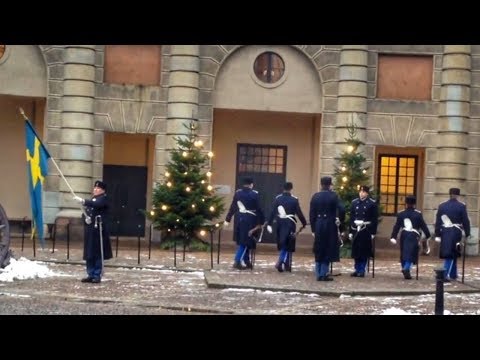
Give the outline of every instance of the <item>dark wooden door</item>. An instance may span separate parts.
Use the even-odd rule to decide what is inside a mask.
[[[111,208],[110,210],[112,223],[111,230],[111,235],[128,236],[145,236],[145,217],[142,212],[146,207],[147,177],[147,167],[134,166],[104,165],[104,181],[107,183],[108,189],[107,193],[110,198]]]
[[[287,146],[273,145],[245,144],[237,144],[237,158],[236,189],[240,188],[244,177],[252,177],[254,181],[254,189],[259,192],[261,206],[267,220],[271,211],[272,204],[276,196],[283,191],[283,185],[286,180],[286,170]],[[275,242],[274,235],[264,231],[262,242],[271,243]]]

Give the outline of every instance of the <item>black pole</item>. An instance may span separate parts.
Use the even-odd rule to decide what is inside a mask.
[[[118,219],[116,222],[117,227],[116,240],[116,248],[115,257],[118,257],[119,240],[119,234],[120,222]]]
[[[183,244],[183,262],[185,262],[186,245],[185,240],[187,239],[184,239]]]
[[[220,256],[220,249],[221,239],[221,235],[222,229],[219,229],[218,233],[218,237],[217,254],[217,264],[219,264]]]
[[[174,267],[176,267],[176,255],[177,241],[176,236],[174,236]]]
[[[152,240],[153,224],[153,222],[150,226],[149,241],[149,253],[148,258],[150,261],[151,257],[151,252]]]
[[[334,276],[333,275],[333,262],[330,262],[330,275]]]
[[[141,224],[137,225],[139,231],[138,234],[138,242],[137,240],[138,248],[138,252],[137,259],[138,257],[137,263],[140,264],[140,255],[141,245],[140,240],[141,238],[140,233],[141,229],[141,225],[139,225]]]
[[[36,255],[36,250],[35,239],[35,235],[34,233],[32,237],[33,243],[33,256],[35,259]]]
[[[56,222],[54,222],[52,226],[52,241],[53,239],[52,243],[53,247],[52,252],[53,254],[55,250],[56,238]]]
[[[292,272],[293,260],[293,252],[289,252],[289,270],[290,268],[289,272]]]
[[[211,265],[211,269],[213,269],[213,242],[214,230],[210,230],[210,244],[211,250],[210,248]]]
[[[67,233],[67,260],[69,260],[70,241],[70,222],[67,223],[67,229],[66,227]]]
[[[417,258],[416,271],[416,280],[418,280],[419,276],[419,260],[420,256],[418,254]]]
[[[22,238],[21,249],[22,253],[24,249],[24,244],[25,234],[26,222],[25,224],[26,217],[24,217],[21,223],[22,231]]]
[[[462,265],[462,283],[464,283],[465,267],[466,251],[466,247],[467,243],[466,242],[466,238],[465,241],[463,248],[463,252]]]
[[[436,275],[436,286],[435,307],[435,315],[443,315],[444,313],[444,287],[445,273],[445,269],[441,268],[437,268],[439,269],[435,269]]]
[[[375,249],[376,251],[375,246],[375,238],[374,236],[372,243],[373,241],[373,248],[372,265],[372,278],[376,277],[375,276]]]

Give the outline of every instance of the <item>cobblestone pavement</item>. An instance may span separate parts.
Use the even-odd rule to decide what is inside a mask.
[[[177,253],[177,264],[174,268],[173,252],[154,249],[149,260],[148,251],[142,248],[139,265],[137,249],[131,247],[119,249],[118,257],[106,261],[105,274],[101,284],[86,284],[79,281],[86,274],[79,245],[71,247],[68,261],[65,246],[61,246],[52,254],[50,250],[37,251],[34,259],[32,248],[21,251],[18,241],[14,241],[11,247],[16,258],[23,256],[44,264],[56,274],[52,277],[0,282],[0,314],[221,314],[300,314],[311,315],[334,314],[385,314],[394,313],[433,314],[435,303],[435,288],[434,269],[442,264],[439,258],[421,257],[418,280],[403,280],[398,261],[391,259],[377,259],[375,266],[375,279],[370,276],[362,279],[349,277],[353,262],[348,258],[334,265],[335,282],[317,282],[314,277],[312,256],[308,254],[295,254],[292,273],[278,273],[274,268],[276,253],[258,251],[254,271],[239,271],[231,268],[233,253],[222,251],[218,265],[215,253],[213,270],[211,264],[210,253],[186,252],[184,262],[182,252]],[[445,283],[445,314],[480,314],[480,262],[478,258],[467,258],[465,285],[459,282]]]

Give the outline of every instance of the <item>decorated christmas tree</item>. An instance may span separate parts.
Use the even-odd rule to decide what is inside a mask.
[[[157,183],[153,192],[152,210],[149,215],[155,229],[162,231],[162,242],[168,243],[175,239],[188,247],[192,241],[204,239],[208,231],[213,231],[218,225],[215,221],[224,211],[223,198],[217,196],[211,182],[213,174],[210,170],[210,160],[213,156],[212,152],[204,153],[203,148],[203,142],[197,138],[197,125],[193,122],[187,127],[189,134],[175,138],[177,146],[170,151],[170,160],[167,165],[163,180]]]
[[[369,177],[367,174],[368,168],[364,164],[366,160],[365,156],[359,151],[359,147],[364,144],[357,136],[357,127],[353,122],[347,126],[349,138],[345,139],[347,147],[340,155],[338,162],[339,164],[335,166],[334,179],[335,177],[335,190],[345,207],[346,213],[346,220],[345,224],[349,225],[351,203],[356,198],[358,198],[359,189],[361,185],[365,185],[369,186]]]

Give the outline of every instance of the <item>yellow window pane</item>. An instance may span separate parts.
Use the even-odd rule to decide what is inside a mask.
[[[269,152],[269,149],[267,148],[262,148],[262,155],[264,156],[268,156]]]
[[[415,165],[415,158],[409,158],[408,161],[408,167],[414,167]]]
[[[399,180],[399,186],[405,186],[406,184],[406,178],[404,177],[399,177],[398,182]]]
[[[284,150],[282,149],[277,149],[277,156],[282,157],[283,159],[284,154]]]
[[[271,165],[273,164],[269,165],[269,173],[275,173],[275,165]]]
[[[269,156],[274,157],[276,156],[276,149],[272,148],[270,148],[269,151]]]
[[[399,175],[402,176],[406,176],[406,168],[404,167],[400,167],[399,170]]]
[[[397,162],[397,158],[392,157],[390,158],[389,159],[389,166],[395,166],[396,168]]]
[[[413,186],[414,184],[414,178],[410,177],[408,178],[407,179],[407,185],[409,186]]]
[[[407,165],[407,159],[405,158],[400,158],[399,163],[400,167],[406,167]]]
[[[387,157],[381,157],[381,166],[383,167],[388,166],[389,162],[389,158]]]
[[[283,158],[279,157],[277,157],[276,159],[276,163],[277,167],[278,165],[282,166],[283,164]]]
[[[408,168],[407,171],[407,176],[413,177],[414,175],[415,177],[415,172],[414,168]]]
[[[414,190],[413,186],[411,187],[407,187],[406,189],[406,193],[410,195],[413,195],[414,194]]]
[[[381,175],[388,175],[388,169],[390,168],[386,167],[382,167],[381,170]]]
[[[380,191],[382,194],[387,192],[388,188],[387,186],[382,184],[380,187]]]
[[[393,213],[397,212],[395,210],[395,206],[393,205],[388,205],[387,207],[387,211],[385,212],[389,213]]]
[[[395,186],[388,186],[388,193],[393,194],[395,193]]]
[[[396,168],[392,167],[390,168],[389,169],[389,175],[391,176],[395,176],[396,174]]]
[[[388,185],[395,185],[396,183],[396,178],[391,176],[390,176],[388,181]]]
[[[278,166],[277,164],[276,169],[276,173],[283,173],[283,168],[282,166]]]
[[[384,185],[388,184],[388,176],[381,176],[381,184],[386,184]]]
[[[247,164],[246,167],[246,172],[252,172],[254,171],[253,164]]]

